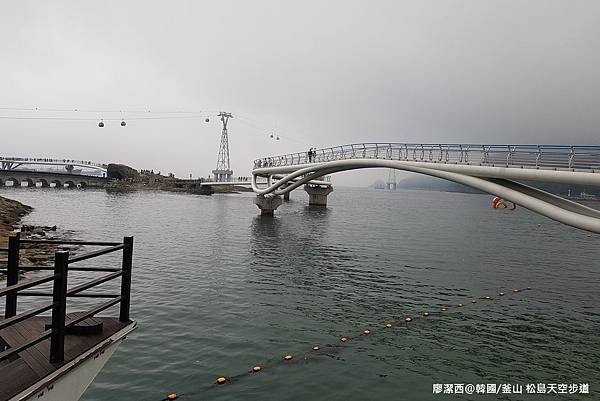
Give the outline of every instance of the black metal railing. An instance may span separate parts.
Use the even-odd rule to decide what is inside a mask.
[[[115,305],[120,303],[119,320],[126,323],[130,321],[130,307],[131,277],[133,253],[133,237],[124,237],[123,242],[73,241],[26,239],[21,239],[19,233],[12,233],[9,238],[8,247],[0,250],[8,253],[6,273],[6,288],[0,290],[0,297],[5,296],[5,307],[4,320],[0,320],[0,330],[4,329],[51,310],[51,327],[36,337],[17,346],[12,347],[0,353],[0,363],[50,337],[50,352],[49,359],[51,363],[62,363],[64,359],[64,338],[67,329]],[[79,245],[102,246],[103,248],[72,257],[69,251],[55,251],[54,266],[19,266],[19,255],[22,244],[45,245]],[[108,298],[109,300],[83,313],[77,314],[77,318],[66,323],[66,313],[67,301],[69,297],[88,298]],[[121,267],[71,267],[72,264],[121,250],[123,251]],[[104,276],[73,287],[68,289],[69,271],[90,271],[111,273]],[[18,299],[22,296],[51,297],[53,301],[36,308],[17,314]],[[89,293],[84,291],[119,277],[121,277],[121,288],[119,294],[99,293]],[[19,282],[19,272],[24,270],[52,270],[53,274],[45,277]],[[53,282],[52,292],[44,291],[26,291],[29,289],[48,282]]]

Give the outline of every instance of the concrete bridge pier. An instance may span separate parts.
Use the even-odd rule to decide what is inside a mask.
[[[287,192],[283,195],[283,200],[285,201],[289,201],[290,199],[290,195],[291,191]],[[282,186],[282,189],[284,189],[288,187],[288,185],[284,185],[286,186]]]
[[[304,186],[304,190],[308,193],[309,197],[309,206],[327,207],[327,197],[334,189],[330,186],[323,186],[307,184]]]
[[[265,197],[264,195],[256,195],[255,203],[260,210],[262,215],[272,215],[277,208],[283,203],[282,197],[278,195],[270,196]]]

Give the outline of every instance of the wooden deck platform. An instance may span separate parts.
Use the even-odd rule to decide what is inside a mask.
[[[118,318],[102,317],[93,317],[81,322],[85,330],[73,331],[83,334],[69,334],[69,331],[65,336],[65,361],[60,364],[51,364],[49,360],[50,340],[45,340],[21,352],[15,359],[0,363],[0,401],[8,400],[92,348],[130,324],[130,322],[120,322]],[[16,347],[42,334],[46,329],[46,324],[50,323],[50,317],[37,316],[0,330],[0,343],[10,347]],[[74,313],[67,315],[66,323],[80,315]]]

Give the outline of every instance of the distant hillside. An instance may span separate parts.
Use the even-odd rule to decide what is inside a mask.
[[[437,178],[421,175],[423,176],[413,176],[405,178],[398,182],[398,188],[406,189],[451,192],[470,193],[483,193],[481,191],[453,182]],[[523,184],[531,185],[535,187],[554,194],[566,197],[570,190],[572,196],[578,196],[582,193],[586,193],[591,195],[600,196],[600,188],[587,187],[579,185],[556,184],[546,183],[537,183],[522,181]]]

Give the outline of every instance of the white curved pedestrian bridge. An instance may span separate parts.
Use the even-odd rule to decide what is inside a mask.
[[[0,156],[0,170],[17,170],[40,171],[45,167],[60,166],[58,167],[64,166],[67,171],[72,170],[77,167],[81,170],[78,174],[85,175],[98,175],[98,173],[105,175],[108,167],[106,164],[82,160],[64,159],[42,158],[16,157],[8,157]]]
[[[99,186],[107,181],[107,165],[90,161],[67,159],[12,157],[0,157],[0,186],[21,187],[81,188]]]
[[[469,186],[514,202],[526,208],[562,223],[600,234],[600,211],[518,182],[520,181],[571,184],[600,187],[600,146],[576,145],[495,145],[459,144],[360,143],[261,158],[254,161],[252,185],[254,192],[258,195],[257,204],[263,212],[272,213],[281,202],[275,200],[277,196],[286,194],[302,185],[312,197],[311,190],[320,197],[320,204],[327,204],[323,199],[331,190],[323,192],[324,183],[316,184],[310,182],[337,172],[367,168],[391,168],[433,176]],[[266,184],[258,185],[257,177],[266,177]],[[274,208],[269,210],[271,204]]]

